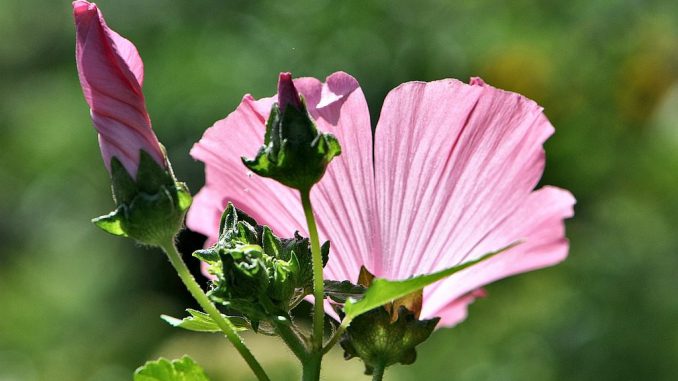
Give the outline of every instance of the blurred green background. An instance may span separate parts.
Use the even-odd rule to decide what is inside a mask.
[[[556,267],[501,281],[487,288],[490,296],[471,305],[469,319],[454,329],[441,330],[420,347],[417,364],[390,368],[386,377],[393,380],[676,380],[678,351],[678,1],[440,1],[238,1],[102,0],[99,4],[110,26],[137,44],[146,66],[145,93],[156,133],[167,148],[178,176],[196,192],[203,183],[203,166],[187,156],[191,146],[211,124],[233,110],[247,91],[258,97],[273,94],[278,71],[321,78],[336,70],[348,71],[361,82],[375,122],[385,93],[404,81],[479,76],[496,86],[522,93],[542,104],[558,132],[547,143],[547,166],[543,182],[570,189],[578,199],[575,218],[567,223],[571,247],[570,259]],[[95,381],[130,380],[132,370],[148,359],[190,353],[216,380],[248,380],[252,378],[226,341],[217,336],[173,330],[158,318],[162,312],[176,316],[193,304],[162,255],[98,231],[88,220],[111,209],[109,182],[77,79],[74,57],[74,30],[69,1],[24,2],[0,0],[0,235],[0,381],[74,380]],[[281,344],[264,336],[245,336],[276,380],[296,380],[297,365]],[[324,380],[365,380],[359,360],[344,362],[336,349],[325,364]],[[181,246],[185,254],[202,244],[200,235],[184,233]]]

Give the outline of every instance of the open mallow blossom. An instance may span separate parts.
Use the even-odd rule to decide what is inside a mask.
[[[76,27],[76,60],[80,82],[86,101],[90,108],[92,121],[98,133],[99,143],[105,166],[111,172],[111,159],[116,157],[132,177],[136,178],[142,149],[161,167],[166,168],[163,151],[151,127],[150,119],[147,112],[142,88],[144,73],[143,63],[135,46],[130,42],[108,27],[103,16],[95,4],[84,1],[73,1],[73,10]]]
[[[341,144],[342,154],[333,160],[322,179],[311,191],[321,240],[331,240],[332,252],[324,274],[327,279],[357,281],[362,265],[379,278],[403,279],[457,265],[519,242],[503,252],[425,288],[421,313],[423,319],[441,317],[439,326],[452,326],[465,318],[468,304],[482,294],[482,286],[508,276],[556,264],[567,256],[568,249],[563,220],[573,215],[574,198],[568,191],[548,186],[535,190],[545,165],[543,142],[555,131],[536,103],[518,94],[497,89],[476,78],[467,84],[451,79],[429,82],[410,82],[401,85],[387,95],[373,136],[367,103],[357,81],[347,73],[339,72],[329,76],[324,83],[314,78],[299,78],[293,82],[320,130],[335,136]],[[193,157],[204,162],[206,167],[206,185],[198,194],[188,215],[187,226],[208,236],[208,244],[217,241],[220,218],[229,201],[263,224],[270,226],[276,234],[292,236],[296,229],[305,234],[304,214],[299,201],[299,193],[273,180],[254,175],[241,163],[241,156],[250,155],[262,147],[265,125],[277,96],[257,100],[247,94],[236,110],[209,129],[191,151]]]

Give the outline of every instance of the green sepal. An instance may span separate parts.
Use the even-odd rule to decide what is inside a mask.
[[[114,211],[106,215],[102,216],[92,219],[92,221],[96,226],[105,231],[113,235],[127,237],[127,235],[124,230],[122,226],[122,212],[120,207]]]
[[[217,263],[220,259],[219,251],[210,248],[208,249],[204,249],[195,251],[192,255],[202,261],[207,263],[211,265]]]
[[[171,188],[175,185],[176,181],[170,167],[169,169],[166,169],[161,166],[145,151],[141,150],[140,153],[140,159],[138,168],[136,181],[139,191],[150,194],[156,193],[161,187]]]
[[[201,332],[223,332],[217,324],[209,315],[203,312],[191,309],[186,310],[190,315],[190,316],[180,319],[165,315],[161,315],[161,319],[174,327],[182,328],[190,331]],[[231,316],[221,315],[228,318],[231,323],[235,326],[237,331],[247,331],[250,327],[249,322],[244,318],[236,316]]]
[[[227,283],[228,293],[232,298],[241,299],[254,299],[268,290],[270,283],[269,274],[261,247],[253,244],[238,244],[234,248],[226,250],[222,250],[220,257],[223,264],[223,275]]]
[[[307,191],[322,178],[328,165],[333,158],[341,154],[341,147],[337,139],[332,134],[319,132],[307,109],[305,102],[302,97],[299,108],[292,106],[286,107],[282,115],[278,104],[273,105],[267,122],[264,143],[253,159],[242,158],[243,163],[251,170],[260,176],[272,178],[285,185],[298,190]]]
[[[140,192],[139,188],[136,182],[127,171],[117,157],[113,157],[110,164],[111,170],[111,186],[114,200],[117,205],[121,205],[131,203],[133,200]],[[140,151],[145,153],[139,157],[146,157],[147,155],[144,151]]]
[[[411,364],[416,360],[416,346],[423,342],[430,336],[440,319],[418,320],[414,313],[401,306],[394,321],[392,314],[383,307],[379,307],[357,317],[347,329],[341,339],[340,344],[344,350],[344,356],[346,360],[356,357],[360,358],[365,364],[365,374],[372,374],[374,367],[387,367],[396,363]]]
[[[322,244],[320,248],[321,252],[322,265],[324,268],[327,264],[329,260],[330,245],[330,241],[329,240]]]
[[[185,356],[180,359],[171,361],[164,358],[161,358],[155,361],[150,361],[137,369],[134,373],[134,381],[210,381],[203,369],[193,360],[189,356]]]
[[[177,205],[179,210],[184,212],[184,213],[188,210],[192,203],[192,196],[188,188],[185,183],[177,183]]]
[[[177,182],[167,161],[166,167],[159,165],[149,154],[142,150],[140,154],[140,158],[136,181],[131,176],[116,157],[111,158],[111,175],[113,196],[117,207],[115,211],[107,215],[96,218],[92,220],[94,224],[106,232],[119,236],[130,237],[141,243],[157,246],[170,241],[182,227],[184,216],[192,201],[191,195],[185,184]]]
[[[262,239],[261,237],[263,251],[268,255],[274,258],[285,260],[289,260],[289,258],[284,258],[283,253],[282,242],[280,238],[276,237],[268,226],[264,226],[262,232]]]

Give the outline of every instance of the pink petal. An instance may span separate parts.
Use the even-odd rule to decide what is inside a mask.
[[[466,319],[468,312],[468,305],[472,303],[477,298],[485,297],[487,293],[482,289],[477,289],[455,299],[434,315],[429,314],[422,316],[422,318],[441,317],[437,327],[437,328],[446,327],[450,327]]]
[[[465,318],[467,305],[476,297],[472,291],[479,287],[508,276],[553,265],[565,259],[567,255],[569,243],[564,237],[565,229],[563,220],[572,216],[575,200],[569,192],[555,187],[545,187],[532,193],[524,203],[485,238],[478,246],[481,251],[508,242],[522,241],[519,245],[486,261],[482,262],[428,288],[425,294],[425,302],[422,315],[426,317],[441,316],[441,326],[452,326]]]
[[[142,91],[143,73],[143,64],[134,45],[110,29],[95,4],[84,1],[74,1],[73,6],[76,29],[76,59],[81,86],[87,102],[90,107],[93,122],[100,135],[99,140],[105,165],[110,170],[110,161],[113,156],[117,157],[132,175],[136,176],[139,158],[139,151],[142,149],[149,153],[161,166],[165,167],[164,155],[157,139],[151,128]]]
[[[426,83],[405,83],[388,94],[376,131],[375,160],[376,185],[383,246],[379,264],[374,269],[377,276],[397,279],[435,271],[473,259],[522,239],[525,243],[482,264],[425,289],[424,317],[442,316],[442,325],[453,325],[465,317],[466,307],[475,297],[471,292],[481,286],[506,276],[554,264],[563,259],[567,252],[562,219],[572,216],[573,198],[569,193],[553,188],[532,192],[542,174],[544,166],[543,143],[554,131],[536,103],[517,94],[495,89],[476,77],[469,86],[453,79]],[[478,274],[484,267],[493,269]]]
[[[313,78],[301,78],[294,81],[297,90],[306,100],[309,111],[315,119],[320,130],[336,134],[342,145],[342,155],[334,159],[322,181],[312,189],[312,198],[322,240],[332,238],[332,251],[326,273],[327,277],[346,279],[358,270],[363,257],[367,259],[376,243],[371,238],[371,224],[375,222],[372,166],[371,161],[371,139],[369,115],[364,97],[355,79],[344,73],[336,73],[327,78],[325,85]],[[266,119],[276,97],[256,101],[247,95],[235,111],[209,129],[191,151],[193,157],[204,162],[206,167],[206,185],[198,194],[188,214],[187,225],[192,229],[202,233],[214,240],[217,235],[219,217],[229,200],[263,224],[269,225],[277,234],[291,236],[296,229],[306,235],[306,225],[298,194],[294,191],[272,180],[252,175],[240,161],[241,156],[252,157],[263,143]]]
[[[338,72],[328,77],[321,89],[319,98],[306,98],[320,130],[334,134],[338,139],[342,147],[342,154],[331,162],[324,177],[312,190],[312,200],[320,232],[321,238],[331,240],[332,249],[329,262],[325,270],[325,278],[356,281],[359,270],[363,264],[370,266],[375,258],[374,254],[380,251],[380,242],[377,232],[376,198],[374,191],[374,179],[372,159],[372,137],[369,113],[365,98],[356,80],[346,73]]]
[[[483,254],[476,249],[479,242],[524,202],[541,176],[544,164],[542,144],[553,131],[537,104],[519,95],[480,85],[467,85],[455,80],[444,80],[428,83],[414,82],[401,85],[387,95],[376,131],[375,160],[376,183],[383,247],[380,266],[375,267],[376,275],[394,278],[404,278],[415,274],[431,272]]]

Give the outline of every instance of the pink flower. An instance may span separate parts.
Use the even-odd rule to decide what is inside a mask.
[[[134,45],[109,28],[96,5],[85,1],[80,0],[72,2],[76,28],[76,59],[80,82],[86,100],[91,110],[92,121],[99,134],[99,142],[104,162],[110,173],[111,158],[116,157],[135,179],[140,159],[140,150],[146,151],[161,167],[166,168],[163,151],[151,127],[151,123],[147,113],[142,89],[143,77],[143,63]]]
[[[574,198],[569,192],[551,186],[533,190],[542,175],[545,160],[542,144],[555,131],[536,103],[517,94],[497,89],[474,77],[469,85],[450,79],[431,82],[408,82],[394,89],[386,97],[376,129],[373,152],[372,132],[367,104],[357,81],[346,73],[339,72],[327,77],[325,84],[313,78],[299,78],[293,82],[303,96],[320,130],[334,134],[342,144],[342,155],[334,159],[321,182],[311,192],[322,240],[331,239],[332,248],[325,274],[328,279],[356,281],[361,264],[380,278],[397,279],[434,271],[470,260],[520,240],[522,244],[426,288],[421,318],[441,317],[441,326],[452,326],[465,318],[468,304],[482,294],[481,286],[508,276],[556,264],[566,257],[568,249],[563,220],[573,215]],[[251,175],[240,161],[240,157],[256,152],[263,140],[264,124],[275,97],[256,100],[247,94],[235,111],[209,129],[191,151],[192,156],[206,164],[206,186],[199,192],[188,215],[188,227],[208,236],[212,243],[217,237],[220,216],[228,200],[281,235],[291,235],[296,229],[305,232],[304,217],[297,193],[272,180]]]

